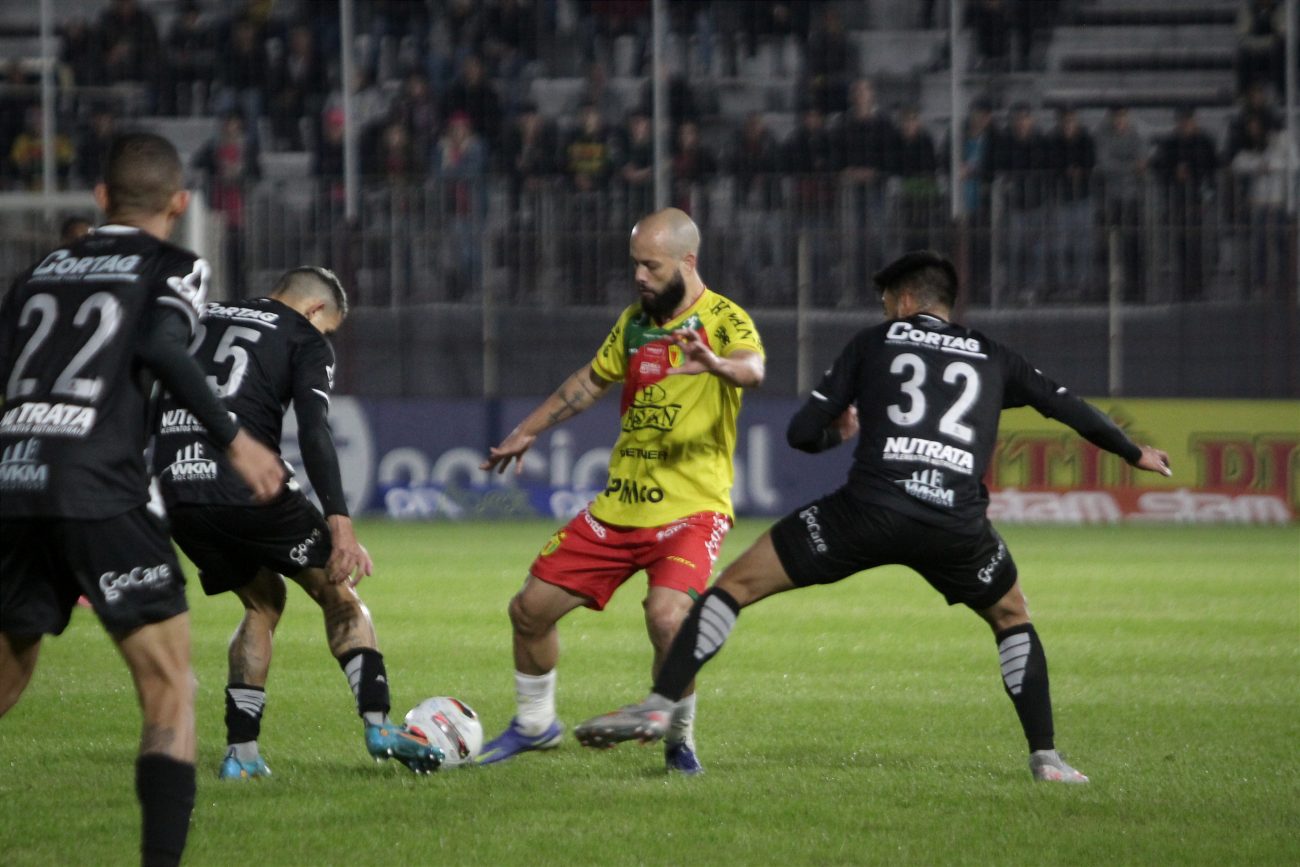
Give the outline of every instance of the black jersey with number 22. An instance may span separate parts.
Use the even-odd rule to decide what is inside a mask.
[[[958,529],[982,518],[989,497],[982,481],[995,445],[1000,411],[1029,404],[1044,416],[1062,421],[1099,446],[1135,462],[1141,451],[1103,414],[1033,368],[1024,358],[976,331],[925,313],[865,329],[852,339],[812,394],[811,404],[831,419],[856,403],[861,429],[847,488],[860,500],[886,505],[921,521]]]
[[[0,310],[0,372],[5,399],[0,416],[0,513],[7,517],[110,518],[148,501],[148,479],[144,457],[152,383],[135,354],[152,315],[162,309],[176,310],[195,324],[207,290],[208,264],[194,254],[132,227],[111,225],[97,229],[74,244],[55,250],[17,280]]]

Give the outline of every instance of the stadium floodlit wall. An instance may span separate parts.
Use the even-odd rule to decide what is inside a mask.
[[[990,515],[1001,522],[1098,523],[1149,522],[1285,524],[1300,516],[1300,402],[1271,401],[1099,399],[1096,403],[1136,438],[1169,450],[1174,477],[1135,472],[1116,457],[1100,451],[1067,429],[1026,409],[1006,413],[988,480],[992,494]],[[407,519],[567,519],[604,487],[609,451],[618,428],[616,401],[606,401],[541,436],[525,458],[523,476],[488,474],[478,468],[488,448],[535,405],[535,399],[384,399],[337,397],[332,414],[348,500],[353,511]],[[794,399],[747,397],[740,419],[733,498],[738,515],[777,516],[842,484],[852,455],[848,447],[815,456],[791,450],[785,443],[785,425],[800,403]],[[300,482],[307,483],[296,453],[296,432],[290,415],[285,454],[298,466]]]

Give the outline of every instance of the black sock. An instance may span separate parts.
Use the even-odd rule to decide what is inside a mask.
[[[260,723],[265,704],[265,692],[264,688],[242,683],[229,683],[225,689],[226,705],[225,721],[227,730],[227,744],[243,743],[257,740],[260,734]]]
[[[386,715],[390,709],[390,696],[385,667],[382,654],[372,648],[360,648],[345,653],[337,659],[345,674],[356,699],[358,714],[363,715],[370,712],[378,712]]]
[[[696,601],[682,625],[654,684],[654,692],[675,701],[680,700],[701,667],[719,652],[733,627],[741,607],[732,596],[724,590],[715,587],[710,589]]]
[[[1032,624],[1023,624],[996,633],[1004,687],[1014,704],[1031,751],[1054,749],[1054,732],[1047,664],[1042,645]]]
[[[185,846],[195,798],[195,766],[160,754],[152,753],[138,757],[136,764],[136,792],[142,811],[142,864],[146,867],[172,867],[179,864]]]

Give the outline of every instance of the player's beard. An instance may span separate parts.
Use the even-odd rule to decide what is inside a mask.
[[[643,296],[641,304],[643,311],[658,321],[664,321],[670,318],[684,298],[686,288],[684,278],[679,270],[668,282],[662,291],[647,298]]]

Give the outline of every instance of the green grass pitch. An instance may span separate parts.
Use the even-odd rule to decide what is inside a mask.
[[[1087,788],[1031,784],[1021,735],[998,674],[996,650],[986,626],[963,608],[948,609],[917,575],[891,568],[765,601],[743,614],[728,646],[701,676],[698,741],[708,772],[696,780],[666,776],[658,746],[587,752],[569,737],[562,748],[489,768],[453,770],[423,778],[367,759],[346,681],[325,648],[319,613],[302,592],[293,588],[277,642],[261,744],[274,778],[245,784],[219,784],[226,642],[240,612],[234,597],[205,598],[192,583],[195,670],[198,678],[199,787],[186,859],[190,865],[393,865],[442,862],[479,865],[1181,864],[1295,864],[1300,862],[1300,537],[1296,527],[1008,527],[1004,529],[1049,656],[1060,749],[1094,781]],[[131,770],[139,721],[128,673],[92,616],[81,609],[64,637],[47,641],[35,679],[20,704],[0,724],[0,864],[137,864],[138,817]],[[554,524],[407,524],[363,522],[359,532],[378,568],[359,588],[374,616],[393,685],[394,716],[430,695],[457,695],[481,712],[489,738],[506,723],[514,706],[507,601]],[[645,694],[649,661],[637,577],[601,615],[580,609],[560,624],[559,711],[569,725]],[[731,535],[722,559],[734,557],[766,524],[744,520]]]

